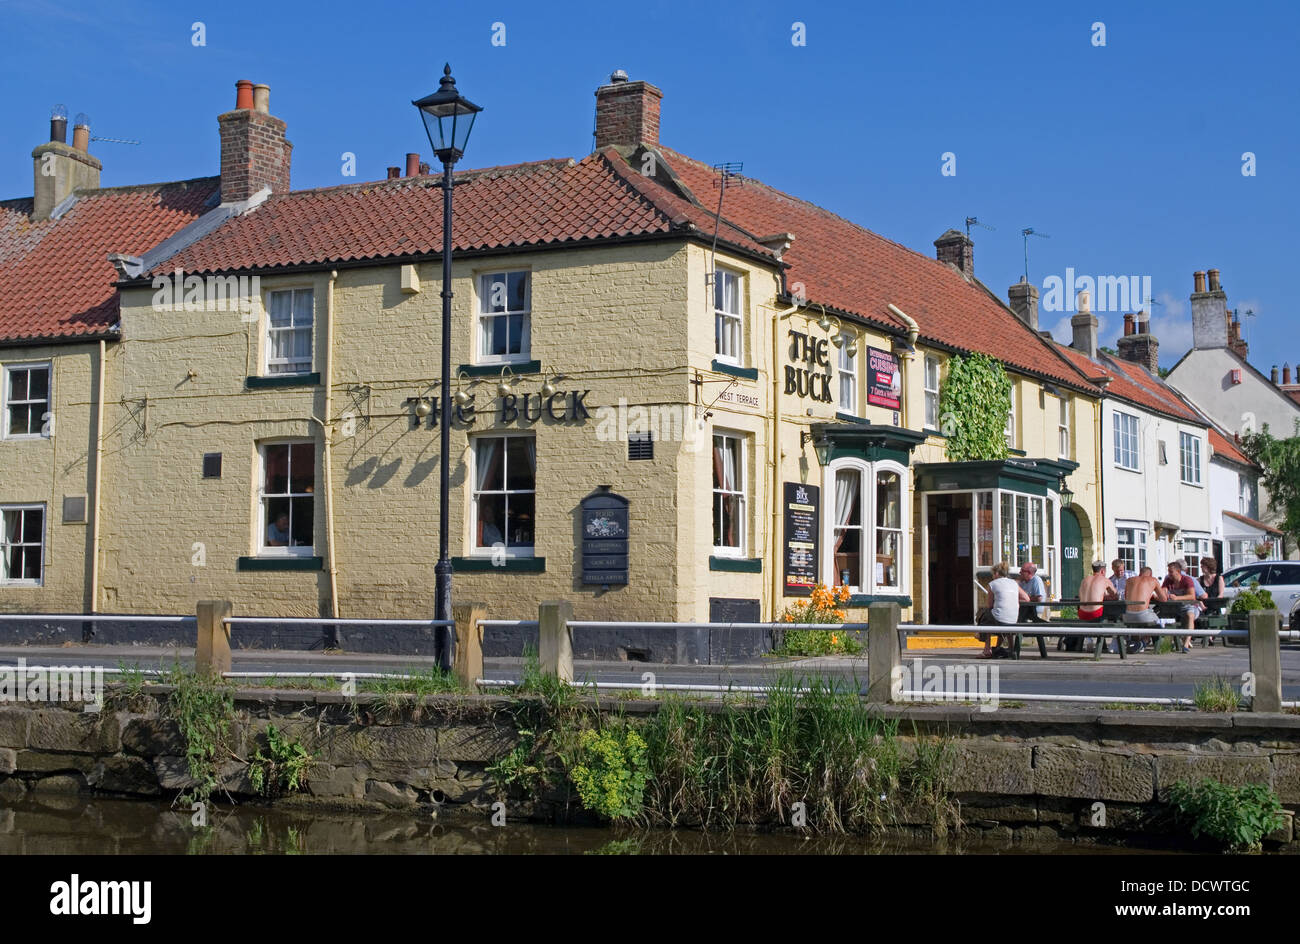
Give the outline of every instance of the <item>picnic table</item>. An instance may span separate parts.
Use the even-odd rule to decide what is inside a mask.
[[[1119,641],[1116,647],[1121,660],[1126,658],[1126,641],[1123,636],[1104,632],[1105,624],[1122,624],[1128,601],[1120,600],[1101,601],[1102,620],[1045,620],[1038,615],[1038,609],[1059,610],[1087,605],[1076,599],[1058,600],[1021,602],[1016,626],[1031,625],[1077,628],[1094,628],[1098,630],[1094,647],[1094,660],[1099,660],[1107,639],[1114,635]],[[1023,636],[1030,636],[1037,640],[1040,658],[1049,658],[1045,638],[1054,634],[1045,630],[1029,631],[997,626],[988,628],[994,635],[1012,635],[1010,654],[1012,659],[1019,659]],[[1227,617],[1222,612],[1231,600],[1225,598],[1210,598],[1202,600],[1207,606],[1196,621],[1197,628],[1227,629]],[[1166,601],[1151,604],[1159,621],[1151,635],[1167,635],[1161,630],[1177,625],[1187,601]],[[996,633],[997,628],[1008,629],[1006,633]]]

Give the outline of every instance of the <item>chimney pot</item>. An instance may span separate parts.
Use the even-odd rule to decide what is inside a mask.
[[[424,176],[430,174],[430,165],[426,162],[420,162],[417,169],[419,175]]]
[[[398,179],[401,175],[401,168],[396,166],[391,166],[387,168],[387,179]]]
[[[1284,364],[1282,376],[1283,378],[1283,384],[1289,386],[1291,383],[1291,369],[1289,364]]]
[[[420,162],[418,153],[408,152],[405,157],[405,176],[410,177],[419,175],[420,171]]]
[[[88,153],[89,142],[90,136],[88,123],[80,122],[74,125],[72,145],[73,148],[84,153]]]
[[[61,104],[57,104],[51,109],[50,130],[50,141],[65,144],[67,127],[67,108]]]
[[[1133,314],[1124,314],[1124,321],[1123,336],[1129,336],[1133,334],[1135,330],[1135,320]]]
[[[253,84],[251,80],[241,79],[236,82],[237,92],[235,107],[236,110],[252,110],[254,106],[253,89]]]
[[[1200,294],[1205,292],[1205,271],[1196,271],[1194,274],[1194,293]]]
[[[273,193],[284,193],[290,189],[292,145],[285,137],[286,125],[281,119],[254,107],[254,86],[250,80],[242,79],[237,82],[236,108],[218,116],[221,144],[221,198],[224,203],[236,203],[248,200],[268,187]],[[259,94],[263,97],[263,104],[269,104],[269,89],[263,85]]]
[[[1277,365],[1273,365],[1271,369],[1270,378],[1271,382],[1274,386],[1278,385],[1279,377]]]
[[[263,84],[257,84],[253,86],[253,106],[254,110],[262,114],[269,114],[269,85]]]
[[[1221,290],[1220,281],[1220,274],[1218,269],[1208,269],[1209,291],[1213,292],[1217,292]]]

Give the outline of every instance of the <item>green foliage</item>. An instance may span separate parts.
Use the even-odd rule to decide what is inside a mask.
[[[273,725],[268,725],[266,734],[268,755],[259,747],[255,755],[250,759],[248,771],[250,783],[257,792],[266,796],[279,796],[298,791],[306,782],[308,769],[312,761],[312,756],[301,743],[287,737]]]
[[[780,648],[774,650],[774,655],[805,657],[839,654],[853,655],[861,652],[863,647],[860,641],[847,631],[843,632],[812,630],[785,630]]]
[[[939,409],[942,430],[947,437],[946,454],[949,461],[997,460],[1007,458],[1008,452],[1005,437],[1006,420],[1011,406],[1011,381],[1000,362],[984,354],[974,353],[966,356],[955,356],[949,360],[948,372],[941,389]]]
[[[648,776],[645,740],[633,729],[621,723],[598,730],[586,729],[579,734],[576,761],[568,773],[585,808],[611,820],[631,819],[641,813],[645,788]]]
[[[234,713],[232,688],[224,679],[195,672],[177,665],[165,680],[174,688],[167,700],[166,715],[177,723],[186,745],[186,756],[189,774],[197,782],[181,798],[182,803],[206,802],[220,783],[218,773],[222,761],[232,755],[230,748],[230,728]]]
[[[1193,838],[1207,837],[1232,852],[1258,851],[1263,837],[1283,826],[1282,804],[1271,788],[1259,783],[1233,787],[1222,784],[1210,778],[1205,778],[1197,785],[1181,779],[1170,788],[1169,798],[1179,821],[1189,825]]]
[[[1292,437],[1284,439],[1274,438],[1266,423],[1259,432],[1244,433],[1241,438],[1243,451],[1263,469],[1261,483],[1270,495],[1269,508],[1284,517],[1280,528],[1294,541],[1300,544],[1300,420],[1297,419]]]
[[[1196,683],[1194,687],[1193,702],[1197,709],[1203,711],[1230,712],[1238,710],[1242,705],[1241,697],[1231,681],[1222,677],[1217,677],[1211,680]]]
[[[819,582],[813,589],[810,598],[787,606],[783,614],[783,620],[788,623],[805,624],[843,624],[847,614],[840,606],[849,603],[851,591],[843,585],[830,590]],[[774,654],[792,656],[813,656],[831,654],[853,654],[861,651],[862,644],[849,633],[818,630],[792,630],[783,631],[780,645]]]
[[[1230,608],[1230,613],[1239,614],[1247,614],[1255,610],[1273,610],[1277,609],[1275,602],[1269,590],[1260,587],[1257,580],[1252,582],[1249,586],[1241,589],[1234,599]]]

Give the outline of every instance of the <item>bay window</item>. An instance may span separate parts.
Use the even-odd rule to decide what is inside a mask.
[[[827,509],[824,519],[822,571],[830,575],[823,581],[831,586],[845,586],[856,594],[905,594],[907,558],[904,502],[906,494],[906,471],[904,467],[885,461],[873,463],[854,459],[839,459],[826,469]]]

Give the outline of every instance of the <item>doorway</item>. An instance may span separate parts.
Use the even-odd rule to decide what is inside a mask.
[[[927,504],[929,621],[941,625],[968,625],[974,623],[974,593],[972,557],[972,495],[967,494],[930,494]]]
[[[1082,528],[1077,515],[1070,507],[1061,508],[1061,582],[1057,589],[1057,597],[1065,599],[1072,598],[1077,595],[1084,576]]]

